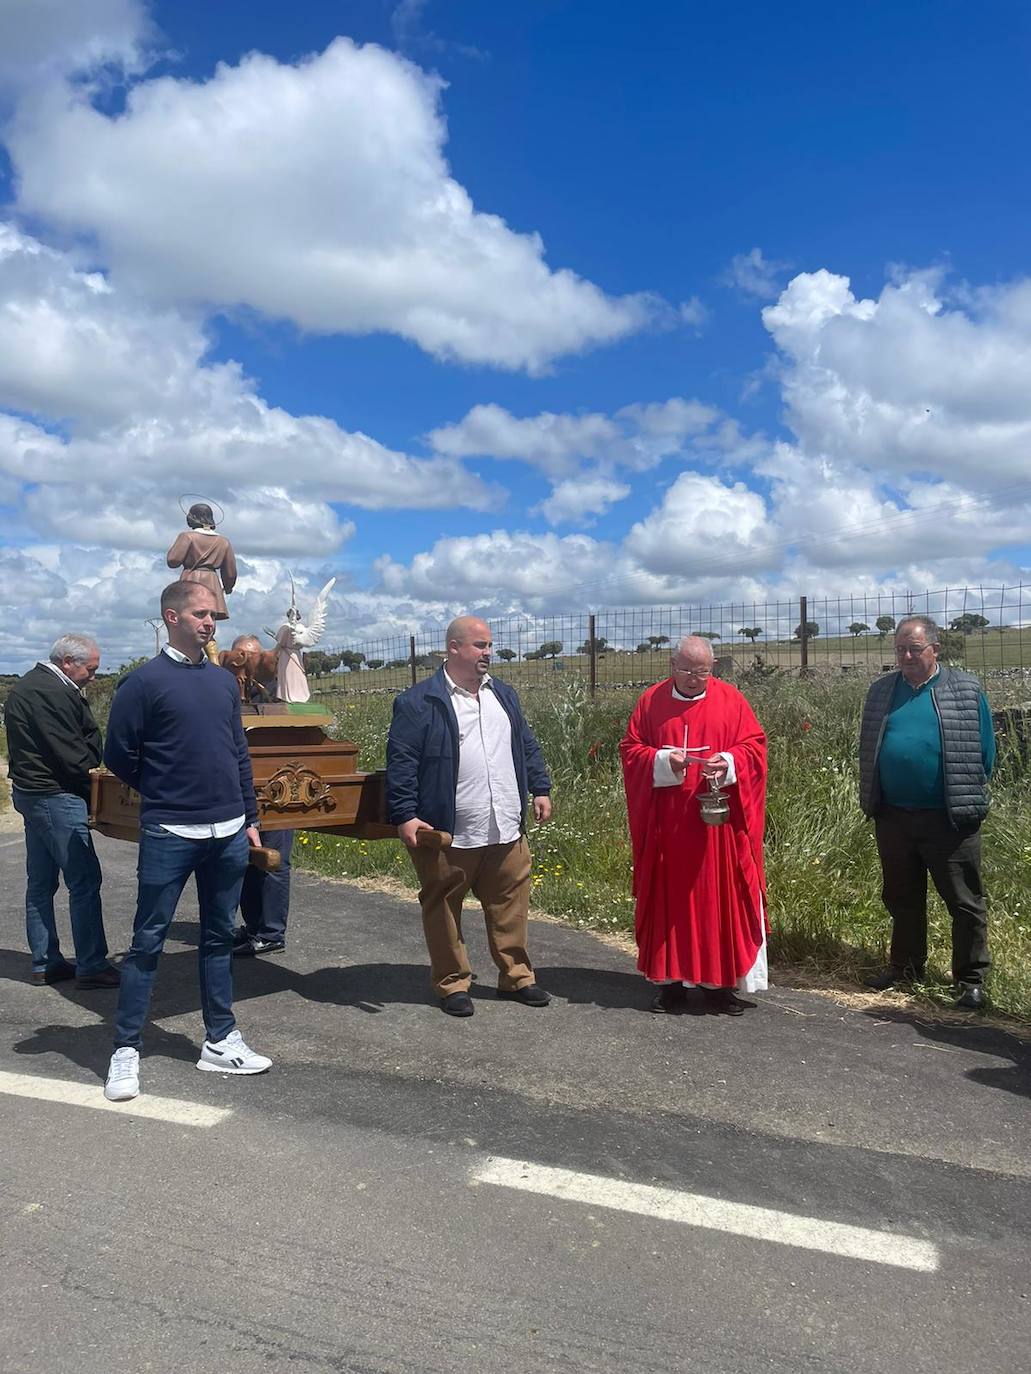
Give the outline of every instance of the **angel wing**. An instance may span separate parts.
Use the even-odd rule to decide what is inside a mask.
[[[318,595],[311,609],[307,624],[299,620],[293,628],[295,643],[298,648],[311,648],[321,640],[325,628],[328,597],[335,583],[335,576],[327,582]]]

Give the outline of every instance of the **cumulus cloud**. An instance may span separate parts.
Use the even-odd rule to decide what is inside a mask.
[[[846,278],[823,270],[796,276],[776,304],[763,310],[763,321],[781,352],[780,379],[790,425],[807,453],[826,455],[879,472],[940,475],[980,490],[1025,477],[1031,445],[1031,284],[1025,280],[989,291],[964,293],[965,306],[948,301],[937,273],[914,273],[886,286],[877,299],[856,299]]]
[[[481,457],[525,462],[557,481],[577,475],[584,460],[640,472],[653,467],[665,457],[680,451],[686,442],[711,434],[721,412],[697,401],[674,398],[664,402],[632,404],[609,416],[598,412],[579,414],[543,412],[531,417],[517,417],[501,406],[491,403],[474,406],[461,421],[432,430],[427,438],[435,452],[452,458]]]
[[[550,495],[540,503],[539,510],[553,526],[563,523],[581,523],[590,517],[601,515],[612,505],[624,499],[630,494],[631,488],[625,484],[600,475],[590,476],[585,474],[573,479],[560,482],[554,486]]]
[[[72,72],[91,71],[108,63],[130,72],[139,70],[142,47],[153,35],[144,9],[137,0],[4,0],[0,7],[0,88],[24,88],[50,76]]]
[[[540,373],[558,356],[621,338],[648,325],[660,307],[646,294],[613,297],[568,269],[549,268],[539,235],[514,231],[500,217],[479,211],[447,168],[440,80],[383,48],[338,38],[323,53],[289,64],[253,52],[234,67],[221,63],[208,81],[156,77],[131,86],[123,114],[107,115],[90,104],[89,92],[63,81],[42,82],[24,96],[8,135],[21,210],[96,241],[117,278],[154,297],[225,307],[246,306],[318,333],[395,332],[437,357]]]
[[[760,247],[754,247],[746,253],[737,254],[731,260],[723,276],[724,283],[734,287],[744,295],[761,299],[769,299],[778,295],[783,277],[789,266],[786,262],[766,259]]]
[[[242,504],[259,549],[283,537],[289,549],[307,539],[312,552],[334,548],[348,533],[327,503],[335,501],[366,508],[489,507],[497,496],[453,458],[418,459],[392,451],[363,434],[346,432],[328,417],[295,415],[268,404],[236,364],[206,362],[210,341],[198,319],[170,309],[160,310],[112,286],[103,276],[77,270],[68,258],[8,226],[0,226],[0,405],[13,414],[0,414],[0,473],[35,485],[27,509],[48,532],[68,536],[77,518],[85,529],[92,518],[117,547],[144,547],[152,542],[147,512],[167,506],[170,492],[201,487],[224,504]],[[141,483],[133,522],[116,519],[114,494],[131,482]]]

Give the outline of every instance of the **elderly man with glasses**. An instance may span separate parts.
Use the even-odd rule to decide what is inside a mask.
[[[766,923],[764,907],[763,844],[766,773],[766,738],[748,703],[736,687],[712,677],[713,651],[708,639],[690,635],[679,642],[671,658],[671,676],[645,691],[637,703],[621,746],[634,864],[635,923],[639,970],[659,988],[650,1010],[674,1014],[688,1009],[688,988],[700,988],[706,1010],[738,1016],[754,1004],[736,995],[767,988]],[[700,812],[699,797],[710,790],[710,779],[727,788],[729,814],[724,825],[706,825]]]
[[[923,978],[927,954],[927,880],[928,872],[950,915],[952,926],[952,971],[960,1008],[979,1009],[985,1004],[984,980],[990,966],[985,895],[981,878],[981,823],[988,811],[988,783],[995,760],[995,743],[990,712],[978,679],[940,662],[940,633],[932,618],[916,615],[901,619],[895,634],[896,671],[874,681],[866,698],[860,735],[860,804],[865,814],[874,818],[883,880],[882,899],[893,921],[889,967],[863,981],[878,991]]]

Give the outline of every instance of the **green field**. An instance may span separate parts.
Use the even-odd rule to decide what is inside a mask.
[[[871,830],[856,806],[855,744],[866,682],[850,677],[792,678],[776,675],[745,687],[770,739],[767,865],[773,958],[850,978],[886,959],[887,921],[879,900],[879,868]],[[554,822],[531,831],[534,854],[533,901],[538,909],[599,930],[631,931],[630,856],[617,748],[635,694],[610,692],[591,701],[579,680],[565,677],[551,693],[529,692],[525,704],[555,779]],[[1031,1020],[1031,797],[1027,762],[1003,742],[985,834],[986,880],[990,892],[994,970],[991,992],[998,1010]],[[390,876],[415,887],[409,858],[397,841],[362,842],[303,834],[296,850],[299,863],[328,874],[347,877]],[[359,744],[362,767],[382,767],[392,699],[385,695],[337,698],[335,706],[339,732]],[[932,955],[927,996],[943,996],[949,965],[948,918],[936,897],[932,902]],[[992,683],[993,705],[1006,705],[1007,692],[1018,700],[1023,684]]]
[[[893,639],[873,633],[856,636],[816,636],[808,641],[808,666],[817,673],[845,676],[851,673],[874,674],[893,664]],[[951,638],[952,661],[974,672],[1004,668],[1031,670],[1031,628],[1007,628]],[[587,655],[565,654],[552,659],[528,661],[517,659],[507,662],[496,660],[491,670],[519,689],[542,685],[552,687],[570,680],[588,683],[591,665]],[[604,690],[656,681],[668,673],[669,646],[645,652],[607,651],[596,659],[596,682]],[[801,665],[801,646],[797,640],[754,641],[739,638],[712,643],[716,656],[731,655],[738,671],[747,671],[759,657],[764,666],[797,673]],[[311,679],[315,695],[398,690],[411,684],[410,667],[403,667],[339,671]],[[424,678],[433,669],[420,666],[416,676]]]

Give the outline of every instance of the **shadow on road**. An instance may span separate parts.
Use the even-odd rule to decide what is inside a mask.
[[[1031,1042],[993,1026],[964,1021],[934,1021],[918,1013],[898,1008],[879,1008],[863,1013],[878,1020],[911,1026],[924,1038],[938,1045],[1010,1061],[1006,1064],[976,1067],[965,1071],[964,1076],[970,1081],[1025,1097],[1031,1097]]]

